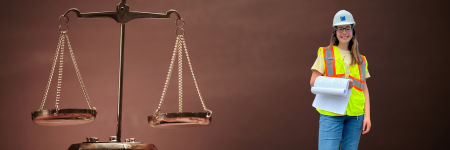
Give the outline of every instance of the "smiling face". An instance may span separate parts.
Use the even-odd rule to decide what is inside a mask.
[[[353,33],[352,26],[350,25],[341,25],[337,27],[336,32],[336,36],[339,42],[342,43],[349,43],[353,37]]]

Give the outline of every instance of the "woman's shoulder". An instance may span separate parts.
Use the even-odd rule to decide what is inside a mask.
[[[320,47],[319,46],[318,51],[322,51],[328,49],[330,47],[328,46],[322,46],[324,47]]]
[[[318,50],[318,54],[319,54],[324,51],[330,48],[330,46],[322,46],[324,47],[319,47]],[[335,49],[338,48],[336,46],[332,46],[334,50]]]
[[[323,54],[323,50],[328,48],[326,47],[319,47],[317,53],[317,54],[319,57],[322,52]]]

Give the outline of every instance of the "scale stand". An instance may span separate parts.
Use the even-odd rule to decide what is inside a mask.
[[[72,8],[65,12],[61,17],[66,17],[67,14],[72,11],[76,13],[78,18],[110,18],[121,24],[120,51],[119,83],[118,99],[117,130],[117,136],[112,136],[109,138],[109,142],[98,142],[98,138],[94,137],[86,138],[87,141],[82,143],[72,144],[69,148],[69,150],[78,150],[119,149],[130,149],[153,150],[157,150],[154,144],[145,144],[141,142],[135,142],[135,138],[126,139],[124,143],[121,140],[122,109],[123,78],[124,54],[125,27],[126,23],[134,19],[142,18],[155,19],[168,19],[172,13],[176,14],[178,18],[177,20],[182,20],[178,12],[174,10],[170,10],[164,14],[158,13],[136,12],[130,12],[129,7],[126,3],[126,0],[120,0],[122,1],[118,4],[115,12],[110,11],[108,12],[103,12],[81,13],[78,9]]]
[[[86,138],[86,142],[72,144],[69,148],[69,150],[129,149],[152,150],[157,150],[154,144],[145,144],[141,142],[136,142],[134,138],[125,139],[123,143],[121,139],[122,109],[124,48],[125,24],[133,19],[144,18],[153,18],[168,19],[172,13],[176,14],[178,18],[175,22],[177,28],[175,32],[177,37],[168,73],[159,104],[154,114],[148,117],[148,122],[150,126],[163,128],[172,127],[178,128],[182,126],[201,126],[210,125],[212,118],[212,111],[206,108],[205,104],[200,92],[193,70],[190,60],[184,36],[184,22],[176,10],[170,10],[164,14],[159,13],[133,12],[129,12],[129,6],[125,4],[126,0],[121,0],[121,3],[118,4],[115,12],[103,12],[81,13],[78,9],[72,8],[59,17],[61,24],[59,28],[61,33],[48,82],[41,105],[39,110],[32,112],[32,118],[33,122],[40,125],[51,126],[72,125],[88,123],[94,120],[97,114],[97,109],[92,105],[80,73],[67,33],[69,29],[67,25],[69,21],[67,14],[72,11],[76,13],[78,18],[110,18],[121,24],[120,51],[119,83],[118,100],[117,127],[116,136],[110,136],[108,142],[99,142],[99,138],[95,137]],[[77,76],[89,107],[89,109],[59,109],[63,71],[65,41],[67,41],[67,45],[69,49],[69,53],[72,59]],[[189,65],[189,66],[204,112],[182,112],[182,106],[183,97],[182,86],[182,62],[183,48]],[[175,60],[178,55],[178,90],[179,112],[175,113],[161,113],[161,108],[167,91]],[[55,109],[43,110],[58,59],[59,55],[59,68]],[[67,31],[61,31],[62,26],[66,27]],[[182,35],[178,35],[178,31],[182,31]],[[66,21],[60,20],[62,19],[68,19]],[[179,25],[180,21],[183,24]]]

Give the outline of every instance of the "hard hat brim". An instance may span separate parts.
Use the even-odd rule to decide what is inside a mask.
[[[355,25],[355,22],[343,22],[339,23],[333,24],[333,28],[334,27],[341,25]]]

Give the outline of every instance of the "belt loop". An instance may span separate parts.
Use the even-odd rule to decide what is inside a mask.
[[[358,121],[358,117],[357,115],[357,119]]]

